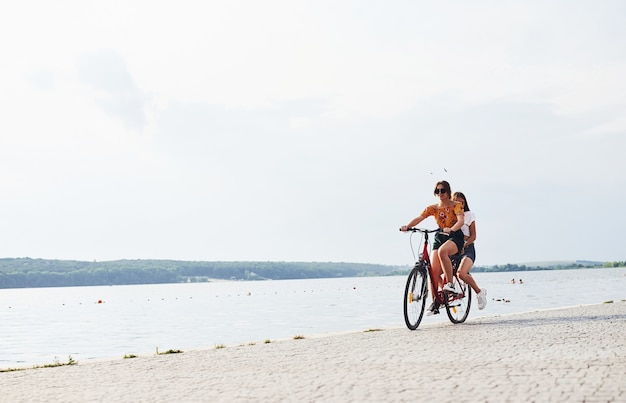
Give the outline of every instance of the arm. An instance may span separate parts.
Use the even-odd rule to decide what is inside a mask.
[[[469,237],[466,238],[465,242],[464,247],[469,245],[473,243],[475,241],[476,237],[476,231],[475,220],[469,227],[470,233]]]
[[[420,215],[421,216],[416,217],[409,222],[410,223],[405,226],[403,226],[399,229],[402,231],[406,231],[409,228],[411,228],[415,226],[425,219],[427,217],[424,217]]]
[[[448,228],[444,228],[443,231],[448,234],[455,231],[460,230],[464,223],[464,213],[460,213],[462,214],[457,214],[457,221],[452,227]]]

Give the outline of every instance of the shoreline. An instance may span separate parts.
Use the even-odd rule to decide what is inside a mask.
[[[599,401],[624,400],[626,394],[626,301],[539,310],[524,313],[479,317],[458,325],[447,323],[424,323],[415,332],[404,328],[395,328],[305,337],[206,350],[191,350],[178,354],[143,356],[130,359],[105,359],[55,368],[28,369],[0,374],[3,397],[9,401],[176,401],[338,400],[343,401],[415,400],[472,401]]]
[[[466,323],[486,318],[500,317],[505,318],[512,316],[566,309],[581,308],[600,304],[594,303],[589,304],[580,304],[568,306],[533,309],[527,311],[507,313],[497,313],[467,319]],[[69,354],[67,358],[62,360],[55,356],[55,362],[60,363],[57,365],[52,361],[33,364],[34,363],[5,367],[0,367],[0,374],[9,372],[35,370],[45,368],[66,366],[67,361],[74,358]],[[307,339],[313,339],[354,334],[362,332],[407,329],[403,326],[387,327],[372,329],[357,329],[297,335]],[[202,347],[190,348],[182,350],[181,353],[207,351],[215,349],[242,347],[248,345],[265,344],[262,340],[250,340],[249,341],[234,343],[223,343],[217,344],[214,348]],[[78,364],[84,364],[106,362],[129,359],[124,357],[129,353],[120,353],[119,355],[111,356],[100,356],[77,360]],[[425,316],[418,329],[425,327],[446,325],[451,323],[446,319],[435,322],[430,321]],[[132,354],[136,358],[144,358],[162,355],[170,355],[166,353],[155,354],[146,351]],[[266,344],[277,343],[295,340],[295,336],[289,337],[270,339]],[[615,303],[614,302],[606,301],[601,304]],[[445,311],[442,311],[442,317],[445,317]],[[614,301],[617,302],[626,302],[626,300]]]
[[[362,332],[407,329],[403,326],[387,327],[372,329],[357,329],[297,335],[307,339],[313,339],[354,334]],[[67,366],[66,362],[70,359],[75,359],[69,354],[68,359],[58,360],[58,365],[51,361],[33,364],[29,364],[5,367],[0,367],[0,374],[10,372],[34,370],[55,367]],[[501,317],[505,318],[507,317],[540,312],[574,308],[591,306],[599,304],[579,304],[569,306],[534,309],[522,312],[502,313],[496,313],[467,319],[466,323],[483,318]],[[220,344],[214,348],[201,347],[185,349],[181,351],[182,353],[207,351],[215,349],[242,347],[248,345],[265,344],[264,341],[256,340],[245,341],[245,342]],[[76,360],[78,364],[87,364],[130,359],[125,357],[128,353],[120,353],[119,355],[111,356],[101,356],[90,358]],[[451,323],[446,319],[431,323],[425,316],[418,329],[425,327],[446,325]],[[133,354],[133,358],[144,358],[162,355],[170,355],[167,353],[150,353],[146,352]],[[269,339],[267,344],[284,342],[294,340],[296,336],[291,337]],[[442,313],[442,317],[445,317],[445,309]],[[612,303],[610,302],[604,302],[603,304]],[[624,299],[617,302],[624,302]]]

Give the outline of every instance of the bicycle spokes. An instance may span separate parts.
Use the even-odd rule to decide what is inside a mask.
[[[407,279],[405,290],[403,307],[405,322],[409,329],[414,330],[418,327],[423,315],[426,299],[424,294],[426,278],[426,272],[415,266],[411,271]]]
[[[453,295],[451,294],[446,296],[445,300],[446,304],[446,311],[449,318],[452,323],[463,323],[468,316],[471,304],[471,288],[459,279],[455,277],[455,282],[457,282],[461,290],[460,294]]]

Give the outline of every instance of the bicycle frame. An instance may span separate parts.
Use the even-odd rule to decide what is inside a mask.
[[[432,265],[430,260],[429,247],[429,242],[428,244],[429,237],[428,233],[436,233],[440,230],[431,230],[421,231],[418,229],[415,230],[424,234],[424,241],[419,261],[425,262],[428,270],[428,275],[430,283],[431,290],[435,290],[433,294],[441,306],[445,305],[445,295],[443,291],[438,289],[438,286],[436,282],[436,276],[434,275]],[[456,273],[458,264],[454,266],[454,259],[453,262],[453,272],[456,277]],[[451,280],[445,279],[444,283]]]

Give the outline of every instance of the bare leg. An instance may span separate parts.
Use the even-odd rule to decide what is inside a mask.
[[[431,286],[431,294],[434,302],[435,300],[437,291],[443,287],[442,278],[442,272],[440,260],[438,257],[438,249],[433,252],[433,258],[431,263],[432,271],[434,282],[437,288],[433,290]]]
[[[449,240],[448,240],[437,250],[438,254],[446,279],[447,282],[452,282],[453,274],[452,263],[450,257],[458,252],[458,249],[455,243]]]
[[[477,294],[481,292],[481,290],[469,272],[473,266],[473,262],[470,258],[466,256],[462,260],[459,266],[458,273],[460,278],[472,288]]]

